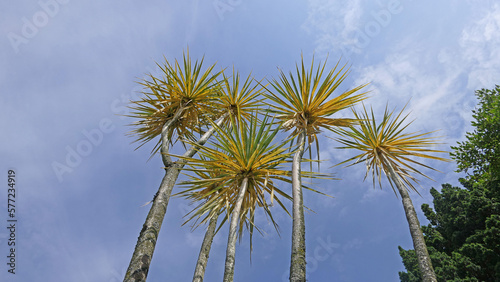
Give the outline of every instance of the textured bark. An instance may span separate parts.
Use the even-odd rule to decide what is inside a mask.
[[[241,208],[248,184],[248,178],[245,178],[241,184],[236,203],[232,213],[229,232],[228,239],[226,254],[225,269],[224,273],[223,282],[232,282],[234,278],[235,250],[236,252],[237,231],[239,219]]]
[[[389,173],[391,178],[394,182],[401,196],[403,205],[408,223],[413,242],[414,249],[417,255],[418,263],[419,268],[422,274],[422,278],[423,282],[436,282],[437,280],[431,261],[425,242],[423,234],[420,228],[420,224],[416,213],[410,197],[405,187],[399,178],[396,174],[392,167],[389,166]]]
[[[124,282],[146,281],[151,261],[155,248],[156,243],[166,211],[171,193],[180,172],[188,161],[182,158],[173,163],[168,155],[162,154],[166,172],[161,183],[158,191],[153,199],[153,203],[142,229],[140,232],[137,243],[124,279]],[[212,127],[198,140],[197,145],[204,145],[216,129]],[[164,135],[170,130],[167,123],[162,133],[162,153],[168,152],[168,146],[163,146],[168,142]],[[194,156],[199,147],[195,144],[182,156],[186,158]],[[220,126],[227,115],[225,115],[217,120],[216,124]],[[169,123],[175,122],[174,117]]]
[[[217,217],[213,217],[210,221],[206,232],[202,244],[197,262],[193,278],[193,282],[203,282],[205,271],[207,264],[211,247],[215,233],[216,228],[217,224]]]
[[[141,231],[128,269],[124,281],[146,281],[153,253],[154,253],[156,243],[166,210],[172,189],[179,174],[180,170],[183,165],[175,164],[166,169],[166,173],[161,183],[160,188],[154,198],[152,206]]]
[[[306,265],[305,242],[305,223],[303,201],[301,177],[301,163],[305,148],[306,137],[305,132],[302,132],[299,137],[298,141],[299,147],[295,153],[292,165],[292,183],[293,205],[292,249],[291,254],[290,277],[290,282],[302,282],[306,281]]]

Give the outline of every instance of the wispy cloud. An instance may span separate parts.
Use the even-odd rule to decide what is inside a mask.
[[[477,20],[463,30],[459,43],[462,49],[460,54],[464,65],[468,68],[468,88],[476,89],[481,88],[490,88],[499,83],[500,73],[500,5],[496,3],[491,7],[481,9],[481,16]]]
[[[307,20],[302,26],[303,29],[312,34],[316,34],[316,39],[317,51],[321,53],[327,52],[333,48],[353,44],[353,38],[349,39],[349,35],[358,28],[363,11],[359,0],[348,1],[311,0],[307,2],[309,7]]]
[[[206,61],[218,61],[220,66],[235,65],[238,69],[251,70],[258,78],[275,73],[275,65],[292,69],[297,55],[315,53],[320,58],[328,53],[352,51],[352,73],[353,84],[371,82],[372,97],[365,103],[381,113],[386,104],[398,111],[411,99],[408,109],[416,120],[411,130],[443,130],[436,135],[446,135],[446,142],[452,144],[467,131],[472,110],[475,104],[474,90],[500,83],[500,6],[495,0],[459,2],[451,1],[421,5],[409,0],[400,0],[400,7],[388,7],[394,0],[360,0],[348,1],[310,0],[306,3],[225,1],[154,1],[148,4],[126,1],[117,6],[114,2],[89,3],[78,1],[41,0],[45,3],[65,3],[51,9],[52,15],[38,3],[7,2],[0,4],[5,16],[0,19],[0,59],[2,63],[0,70],[0,127],[2,131],[0,155],[5,166],[14,166],[19,174],[21,227],[18,234],[20,241],[20,274],[17,281],[121,281],[149,207],[140,208],[142,204],[152,199],[163,174],[161,160],[147,161],[150,145],[134,152],[131,138],[123,136],[128,121],[114,114],[126,113],[124,106],[138,89],[135,81],[164,57],[179,58],[189,42],[190,51],[198,58],[207,53]],[[400,211],[390,187],[372,189],[370,178],[362,184],[365,168],[362,164],[346,169],[331,166],[349,157],[353,153],[335,149],[335,143],[325,138],[321,149],[322,171],[331,172],[343,180],[322,182],[313,187],[336,198],[305,192],[306,202],[318,214],[308,213],[308,223],[324,229],[308,231],[311,258],[319,244],[314,239],[332,233],[331,242],[340,245],[314,272],[319,282],[333,277],[327,262],[335,265],[333,273],[344,267],[351,280],[359,274],[360,257],[366,258],[370,246],[365,233],[357,232],[354,239],[350,228],[363,226],[370,230],[379,230],[380,206],[387,205],[386,198]],[[204,226],[192,234],[188,226],[180,227],[185,210],[184,202],[171,199],[149,278],[153,280],[169,275],[189,277],[204,234]],[[254,233],[255,263],[265,257],[263,273],[288,271],[290,217],[275,206],[273,215],[282,229],[281,240],[260,210],[256,222],[266,233],[264,237]],[[84,144],[92,144],[92,150],[71,173],[64,174],[64,183],[59,183],[50,164],[55,161],[65,164],[69,148],[76,150]],[[215,238],[208,273],[214,277],[222,277],[227,228],[223,227]],[[8,38],[10,31],[23,36],[23,26],[37,14],[37,33],[25,43],[20,43],[17,54]],[[102,119],[111,119],[115,129],[101,136],[96,132]],[[213,4],[221,2],[233,5],[221,22]],[[247,233],[237,253],[248,258]],[[439,5],[451,5],[450,13],[443,15]],[[416,206],[431,199],[427,195],[414,201]],[[0,232],[0,243],[6,242],[6,228]],[[257,281],[256,276],[245,276],[242,280]],[[444,180],[455,179],[455,174],[447,173]],[[423,182],[423,188],[440,186]],[[290,189],[288,184],[280,184],[284,190]],[[406,223],[402,218],[401,224],[407,233]],[[365,217],[372,216],[368,221],[355,219]],[[4,280],[6,272],[1,272],[0,280]],[[326,251],[318,251],[322,259]],[[0,249],[4,256],[6,244]]]

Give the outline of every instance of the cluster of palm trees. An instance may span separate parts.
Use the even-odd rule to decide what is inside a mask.
[[[223,71],[215,71],[215,64],[203,70],[203,59],[193,62],[188,51],[181,61],[167,62],[161,65],[161,78],[151,75],[141,82],[145,89],[140,100],[132,101],[130,117],[136,119],[131,133],[142,146],[150,141],[157,140],[150,157],[160,152],[164,164],[165,174],[140,234],[124,281],[145,281],[170,197],[180,171],[184,170],[191,177],[178,185],[182,188],[176,195],[189,198],[195,207],[187,216],[196,226],[208,224],[192,280],[202,282],[214,234],[228,221],[229,231],[223,281],[233,281],[236,243],[246,229],[249,233],[251,245],[253,232],[259,228],[255,225],[256,209],[261,208],[277,229],[271,210],[275,203],[293,218],[290,270],[290,281],[306,281],[305,229],[302,189],[315,190],[302,184],[301,177],[331,179],[330,175],[301,169],[301,163],[312,160],[303,158],[304,152],[316,146],[319,161],[319,135],[324,129],[334,132],[343,148],[356,149],[362,153],[344,162],[367,163],[367,174],[372,171],[374,182],[377,175],[380,184],[382,172],[387,176],[391,185],[395,184],[402,199],[422,271],[424,281],[436,281],[417,218],[407,190],[416,188],[411,184],[418,182],[414,175],[426,176],[415,169],[415,165],[432,168],[414,159],[416,157],[445,160],[428,154],[442,152],[428,148],[436,144],[436,140],[427,133],[404,133],[406,116],[396,115],[386,109],[381,123],[376,123],[373,111],[369,115],[363,104],[363,112],[359,113],[352,108],[367,98],[367,92],[363,92],[364,84],[338,94],[339,87],[349,74],[349,68],[338,63],[330,71],[326,71],[326,62],[316,65],[313,58],[310,66],[306,66],[303,57],[294,72],[286,73],[280,70],[278,78],[270,80],[265,84],[248,76],[244,80],[234,68],[230,77]],[[173,155],[168,150],[177,142],[181,142],[187,150],[183,155]],[[351,109],[353,118],[335,117],[336,113]],[[278,138],[280,131],[290,132],[285,141]],[[285,202],[292,201],[292,214],[288,212]],[[291,189],[280,189],[279,181]]]

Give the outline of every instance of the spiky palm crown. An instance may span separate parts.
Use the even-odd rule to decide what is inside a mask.
[[[247,190],[244,197],[239,220],[239,229],[240,239],[245,224],[250,231],[251,235],[253,231],[255,211],[257,207],[262,207],[273,223],[277,230],[277,225],[272,216],[270,208],[271,204],[266,199],[266,194],[272,202],[276,202],[288,213],[281,199],[291,199],[289,195],[277,187],[275,180],[289,182],[290,171],[286,170],[283,165],[290,162],[288,148],[284,148],[284,143],[275,143],[274,139],[278,131],[277,129],[272,130],[265,117],[261,124],[256,117],[252,117],[245,123],[234,124],[224,128],[218,128],[218,134],[215,142],[211,142],[210,146],[204,146],[199,149],[200,159],[189,158],[188,162],[190,166],[188,170],[194,173],[189,181],[184,181],[182,185],[188,188],[177,194],[201,203],[193,211],[189,220],[204,217],[199,223],[203,223],[222,212],[227,212],[220,226],[228,219],[233,210],[240,187],[244,178],[248,179]]]
[[[240,83],[240,74],[233,69],[232,78],[225,75],[222,71],[213,73],[215,63],[202,72],[203,58],[200,62],[195,61],[194,66],[188,53],[183,57],[183,68],[176,59],[173,65],[167,61],[160,67],[163,77],[158,78],[150,74],[149,79],[140,82],[147,90],[139,101],[133,101],[130,107],[132,111],[129,116],[138,120],[131,125],[135,127],[130,134],[137,136],[136,142],[140,143],[139,147],[161,135],[164,125],[173,118],[178,111],[182,111],[180,119],[173,123],[167,137],[171,145],[177,140],[195,140],[194,133],[201,133],[206,125],[210,125],[209,121],[225,115],[230,119],[245,122],[250,118],[250,113],[262,107],[261,101],[258,97],[262,90],[249,74],[243,84]],[[162,143],[161,138],[153,148],[152,154],[157,153]],[[217,79],[222,73],[223,79],[219,81]],[[176,140],[171,137],[177,136]]]
[[[221,72],[212,73],[216,64],[212,65],[202,72],[203,58],[200,62],[195,61],[194,66],[188,52],[183,55],[183,66],[177,60],[172,64],[166,60],[163,65],[157,64],[161,70],[161,78],[150,74],[148,79],[139,82],[146,90],[140,100],[131,102],[131,112],[128,116],[139,120],[131,124],[134,128],[129,135],[137,135],[136,142],[140,143],[139,147],[161,135],[164,126],[177,112],[181,111],[179,120],[171,126],[172,130],[168,131],[168,140],[172,143],[176,142],[172,138],[174,134],[181,139],[194,139],[194,132],[199,132],[207,123],[206,118],[212,118],[218,114],[214,102],[219,95],[217,78]],[[153,148],[152,154],[156,153],[161,145],[161,138]]]
[[[393,185],[395,180],[391,178],[389,168],[392,168],[396,174],[407,188],[418,192],[414,185],[419,181],[414,175],[430,178],[415,167],[424,167],[433,170],[437,170],[415,159],[416,158],[430,159],[442,161],[450,161],[447,159],[430,155],[430,153],[448,153],[443,151],[433,149],[431,148],[438,144],[439,137],[433,137],[428,135],[434,132],[427,132],[423,133],[419,132],[406,133],[404,132],[412,122],[405,123],[409,114],[403,115],[404,108],[396,115],[386,107],[381,122],[377,124],[372,108],[368,114],[368,112],[364,105],[361,113],[353,109],[354,116],[361,121],[358,127],[351,127],[348,129],[337,129],[336,131],[341,137],[335,139],[345,146],[340,147],[340,149],[354,149],[362,152],[361,153],[339,164],[351,163],[350,165],[365,162],[366,166],[366,170],[365,179],[371,171],[372,175],[373,185],[376,186],[376,178],[381,188],[381,177],[383,172],[386,176],[392,188],[396,192]]]
[[[302,56],[300,68],[297,64],[295,75],[291,72],[287,75],[281,70],[279,70],[280,74],[279,79],[272,79],[271,83],[272,89],[265,95],[275,104],[270,104],[272,113],[276,114],[284,130],[292,130],[291,135],[296,137],[300,132],[305,132],[308,144],[319,141],[317,136],[323,128],[330,130],[335,127],[352,125],[357,120],[349,118],[340,118],[332,117],[332,115],[352,106],[366,98],[367,92],[358,93],[365,85],[361,85],[346,91],[335,97],[332,97],[341,84],[347,77],[349,73],[349,69],[345,65],[339,67],[340,60],[334,68],[325,74],[326,60],[322,65],[321,62],[315,70],[314,65],[314,57],[309,70],[306,67]]]
[[[290,215],[282,200],[292,200],[291,196],[276,186],[279,181],[291,183],[290,176],[292,172],[283,166],[291,162],[289,148],[285,146],[286,142],[275,143],[275,138],[280,128],[272,129],[272,124],[266,116],[260,122],[254,114],[244,123],[228,124],[225,128],[217,127],[218,133],[215,140],[207,146],[201,146],[199,153],[199,159],[191,158],[187,159],[190,166],[190,180],[183,182],[181,186],[186,188],[175,195],[185,197],[197,204],[189,214],[187,222],[194,220],[193,226],[196,227],[225,212],[225,216],[219,225],[219,230],[228,219],[234,209],[236,201],[243,179],[248,178],[247,190],[243,200],[239,221],[239,236],[241,240],[244,225],[249,230],[251,243],[254,227],[260,232],[255,223],[255,213],[257,208],[263,208],[264,213],[271,221],[279,233],[278,225],[274,220],[270,207],[276,202],[286,213]],[[305,176],[311,178],[332,179],[330,175],[313,172],[301,172]],[[302,186],[307,189],[322,194],[324,194],[306,186]]]
[[[263,94],[263,89],[260,84],[255,82],[251,75],[248,75],[243,82],[240,78],[240,74],[233,69],[232,76],[228,77],[223,73],[223,79],[219,88],[219,92],[220,94],[214,103],[214,106],[223,114],[227,113],[232,121],[233,123],[240,122],[248,122],[252,117],[252,113],[257,112],[262,109],[263,105],[261,97]]]

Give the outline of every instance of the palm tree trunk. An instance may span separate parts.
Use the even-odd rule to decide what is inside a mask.
[[[292,177],[293,211],[292,249],[291,257],[290,276],[290,282],[306,282],[306,265],[305,242],[305,225],[303,201],[301,177],[301,163],[305,148],[306,136],[305,131],[300,134],[298,140],[299,147],[295,153],[292,165]]]
[[[146,281],[151,261],[159,233],[167,208],[171,193],[179,174],[182,169],[187,162],[186,158],[192,157],[197,151],[199,147],[195,144],[182,156],[185,158],[180,158],[175,162],[171,162],[170,155],[162,154],[163,161],[165,165],[165,175],[153,200],[153,203],[142,229],[140,232],[137,243],[124,279],[124,282]],[[162,134],[162,153],[168,152],[168,144],[169,140],[165,137],[166,133],[170,130],[169,125],[176,121],[175,119],[180,117],[179,110],[174,117],[165,125]],[[197,142],[198,145],[203,145],[215,131],[215,127],[211,127]],[[220,126],[228,114],[225,114],[216,121],[216,125]]]
[[[248,178],[245,178],[240,186],[240,188],[234,208],[232,214],[228,239],[226,254],[225,269],[224,273],[223,282],[232,282],[234,277],[235,250],[236,246],[237,236],[237,229],[240,215],[241,208],[247,188],[248,184]]]
[[[217,217],[213,217],[210,221],[206,232],[202,244],[197,262],[193,278],[193,282],[203,282],[205,272],[211,247],[215,233],[215,231],[217,224]]]
[[[422,278],[423,282],[436,282],[437,280],[431,261],[425,242],[423,234],[420,228],[420,224],[416,213],[410,197],[407,190],[405,186],[397,176],[394,170],[391,166],[388,166],[390,176],[393,181],[396,185],[399,192],[401,196],[403,205],[408,223],[413,242],[414,249],[417,255],[418,263],[419,268],[422,274]]]

